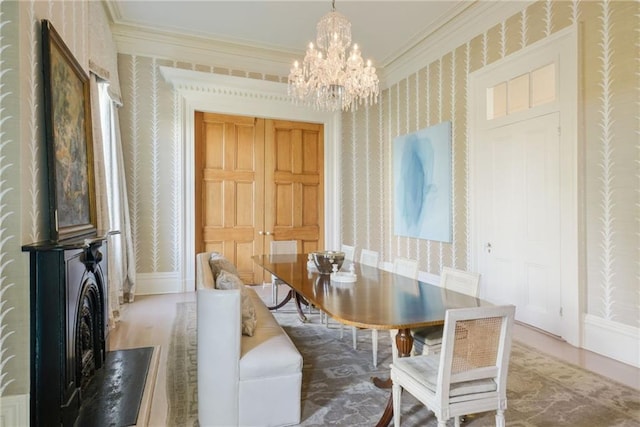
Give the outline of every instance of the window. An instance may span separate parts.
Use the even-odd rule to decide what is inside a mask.
[[[542,67],[487,88],[486,92],[487,108],[487,120],[492,120],[552,102],[556,100],[556,71],[555,62]]]

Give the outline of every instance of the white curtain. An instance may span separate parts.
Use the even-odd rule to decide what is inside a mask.
[[[92,73],[91,78],[91,92],[93,124],[97,217],[99,230],[110,231],[107,242],[108,259],[109,319],[110,327],[115,327],[120,315],[120,304],[127,302],[133,302],[135,294],[135,273],[136,269],[129,215],[124,166],[116,101],[111,98],[109,91],[109,83]]]

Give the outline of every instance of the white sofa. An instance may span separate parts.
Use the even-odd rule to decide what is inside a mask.
[[[215,288],[214,278],[209,263],[211,252],[197,254],[197,369],[198,391],[198,418],[201,427],[216,426],[275,426],[300,424],[301,400],[302,357],[290,339],[254,290],[247,287],[255,308],[257,320],[254,336],[241,335],[241,290],[220,290]]]

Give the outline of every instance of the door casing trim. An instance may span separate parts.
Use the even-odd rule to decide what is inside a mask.
[[[476,200],[474,176],[474,139],[480,129],[507,124],[511,121],[521,120],[527,116],[517,114],[512,117],[495,120],[490,125],[486,120],[485,89],[509,77],[517,76],[520,71],[529,70],[537,64],[542,65],[554,61],[558,66],[557,92],[557,102],[536,111],[535,115],[545,114],[550,110],[560,111],[561,176],[560,209],[561,234],[560,238],[561,254],[561,301],[562,313],[561,336],[569,343],[578,347],[582,347],[583,317],[585,310],[584,233],[584,213],[579,208],[584,205],[582,194],[584,169],[579,122],[581,118],[579,92],[581,77],[578,60],[579,46],[579,26],[575,24],[468,75],[468,86],[469,95],[467,109],[469,117],[468,125],[469,173],[469,240],[472,269],[477,270],[482,243],[479,239],[475,210]]]
[[[340,194],[336,190],[341,177],[339,167],[341,154],[338,145],[341,129],[340,112],[331,113],[318,111],[311,108],[294,104],[287,94],[287,85],[283,83],[160,66],[160,71],[165,80],[172,85],[176,93],[181,112],[180,123],[180,132],[182,176],[182,204],[183,208],[182,237],[183,258],[181,275],[183,292],[195,289],[195,242],[194,221],[195,205],[194,148],[195,144],[194,113],[197,111],[319,123],[324,124],[324,163],[325,167],[324,180],[325,234],[324,239],[326,247],[338,247],[341,211]]]

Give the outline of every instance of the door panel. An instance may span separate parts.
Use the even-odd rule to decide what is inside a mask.
[[[254,267],[251,256],[262,251],[261,242],[255,238],[262,227],[263,185],[264,170],[263,151],[264,141],[263,137],[264,129],[263,121],[248,118],[196,112],[196,194],[203,195],[196,198],[196,226],[201,225],[196,232],[196,252],[215,250],[221,253],[236,265],[241,279],[247,283],[254,283]],[[198,141],[198,128],[202,137]],[[200,214],[201,222],[197,221]]]
[[[278,120],[266,120],[265,162],[274,166],[265,170],[265,196],[267,201],[272,200],[276,204],[270,209],[265,209],[265,228],[272,230],[272,240],[298,240],[300,249],[306,252],[314,251],[323,248],[324,196],[323,182],[324,138],[322,125]]]
[[[481,133],[477,148],[479,155],[476,165],[478,189],[480,231],[482,246],[479,269],[483,276],[484,296],[490,301],[501,304],[513,304],[517,306],[516,319],[558,335],[561,330],[560,307],[560,257],[559,140],[559,118],[557,112],[485,131]]]
[[[258,283],[271,278],[250,259],[257,254],[268,254],[271,240],[298,240],[298,247],[306,253],[323,248],[323,207],[324,194],[323,190],[324,138],[323,125],[232,116],[197,112],[195,117],[196,127],[196,253],[214,250],[222,253],[236,265],[244,283]]]

